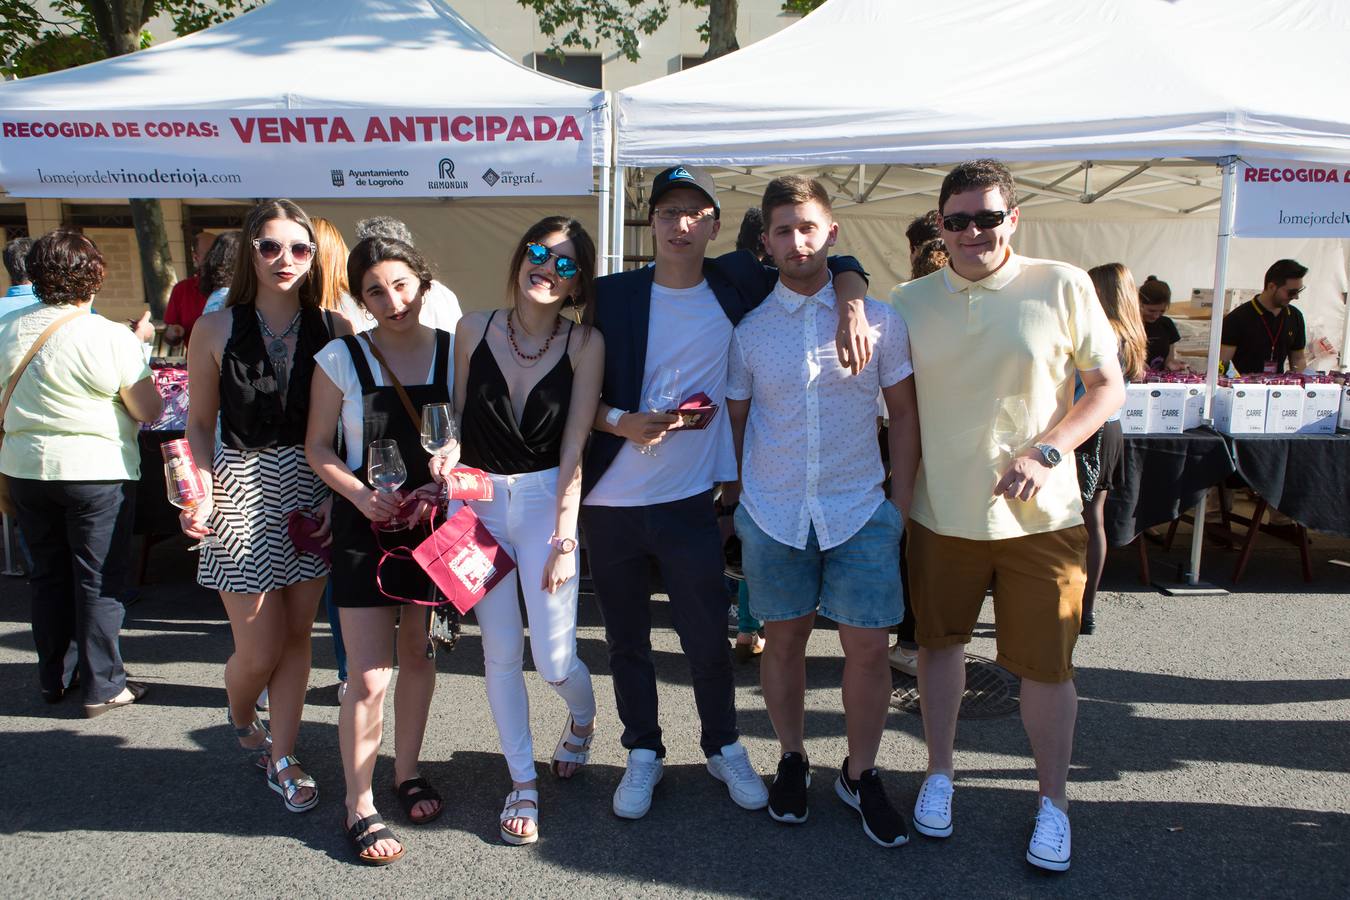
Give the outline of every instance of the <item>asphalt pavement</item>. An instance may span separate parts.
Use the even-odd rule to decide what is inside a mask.
[[[379,870],[355,864],[343,833],[334,662],[326,620],[314,627],[314,663],[298,754],[320,785],[321,803],[308,814],[292,815],[237,752],[226,724],[222,668],[232,643],[219,601],[193,584],[182,543],[167,541],[151,553],[150,582],[130,608],[121,644],[129,670],[152,687],[143,703],[86,721],[75,698],[50,707],[39,696],[28,624],[28,588],[21,579],[0,577],[0,759],[4,759],[0,868],[8,897],[792,897],[975,896],[1348,897],[1350,888],[1350,569],[1350,542],[1315,538],[1315,583],[1302,583],[1294,550],[1259,549],[1240,588],[1224,596],[1180,599],[1138,586],[1133,550],[1112,553],[1094,635],[1081,639],[1076,657],[1080,706],[1071,782],[1072,870],[1055,876],[1029,867],[1023,858],[1034,812],[1035,771],[1017,715],[962,721],[958,734],[954,837],[885,850],[871,843],[831,787],[846,750],[839,690],[843,662],[835,632],[819,628],[808,649],[807,751],[814,769],[809,822],[788,827],[734,806],[703,765],[688,673],[662,597],[654,599],[654,647],[669,757],[651,812],[640,821],[619,820],[609,807],[624,762],[601,624],[592,599],[583,597],[579,651],[594,675],[600,712],[591,764],[571,782],[549,777],[545,764],[567,716],[561,702],[533,671],[527,672],[542,798],[539,843],[508,847],[497,837],[497,815],[510,785],[483,690],[481,646],[471,618],[458,649],[442,654],[421,772],[448,798],[446,814],[421,829],[404,822],[392,793],[392,728],[376,771],[377,803],[409,850],[399,863]],[[925,762],[920,717],[897,709],[890,717],[880,756],[886,790],[899,805],[911,808]],[[770,776],[778,752],[752,663],[736,669],[740,724],[755,767]],[[971,654],[994,657],[992,605],[987,605]],[[1154,575],[1168,572],[1185,553],[1181,541],[1171,555],[1153,549]],[[1214,551],[1211,568],[1231,570],[1232,555]]]

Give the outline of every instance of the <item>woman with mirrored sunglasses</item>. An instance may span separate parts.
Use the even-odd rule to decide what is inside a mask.
[[[513,845],[532,843],[538,838],[538,793],[523,666],[524,631],[517,591],[524,597],[535,669],[565,703],[568,714],[549,767],[560,778],[571,778],[588,760],[596,709],[590,674],[576,653],[577,577],[577,521],[580,499],[582,449],[592,426],[600,394],[604,354],[603,340],[584,314],[580,323],[566,314],[571,307],[591,308],[595,261],[594,243],[579,222],[565,217],[549,217],[535,224],[519,239],[506,274],[506,308],[469,314],[459,322],[454,402],[462,418],[462,461],[489,473],[494,483],[494,499],[472,504],[475,512],[517,563],[516,573],[501,582],[473,608],[482,635],[487,694],[513,785],[498,820],[501,840]]]
[[[334,333],[351,332],[341,318],[319,308],[324,286],[322,267],[315,264],[314,228],[304,212],[289,200],[269,200],[256,205],[245,218],[226,307],[198,320],[188,354],[190,406],[187,437],[207,488],[208,500],[181,515],[182,530],[194,539],[215,535],[200,548],[198,583],[219,592],[229,618],[236,648],[224,668],[230,720],[246,757],[267,773],[268,786],[281,795],[289,812],[305,812],[318,802],[317,788],[294,755],[311,663],[310,632],[329,569],[325,559],[296,549],[287,525],[293,514],[305,514],[318,539],[326,539],[331,503],[327,489],[305,460],[304,442],[314,358]],[[272,733],[256,717],[255,702],[265,687],[269,692]]]

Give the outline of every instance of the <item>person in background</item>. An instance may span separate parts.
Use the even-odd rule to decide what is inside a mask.
[[[907,227],[905,233],[909,248],[909,257],[911,265],[911,281],[929,273],[919,271],[914,267],[921,254],[931,251],[932,241],[941,244],[940,217],[935,209],[914,218]]]
[[[929,765],[914,811],[914,829],[939,839],[952,835],[954,744],[965,679],[965,649],[993,582],[999,664],[1021,678],[1020,706],[1038,777],[1037,817],[1025,857],[1030,864],[1053,871],[1069,869],[1071,849],[1067,786],[1077,707],[1072,654],[1077,639],[1087,543],[1077,479],[1064,457],[1099,428],[1124,401],[1115,336],[1085,272],[1063,262],[1027,258],[1013,252],[1012,239],[1020,220],[1012,174],[1000,161],[985,159],[958,164],[943,179],[939,199],[943,237],[952,261],[945,270],[896,287],[891,298],[909,327],[923,453],[908,528],[909,580],[919,643],[919,684]],[[1075,371],[1086,386],[1082,400],[1072,402]]]
[[[287,527],[293,513],[310,517],[316,538],[327,539],[331,504],[327,488],[307,463],[303,448],[315,357],[336,330],[347,330],[345,320],[321,308],[323,269],[315,263],[314,229],[302,208],[285,199],[259,202],[246,216],[226,308],[200,318],[188,352],[190,406],[187,437],[207,491],[207,500],[179,516],[184,533],[196,539],[217,538],[201,546],[197,582],[219,593],[230,621],[235,648],[225,667],[224,679],[229,701],[228,716],[246,758],[266,770],[268,786],[281,796],[289,813],[307,812],[318,803],[317,786],[294,756],[311,665],[311,630],[329,566],[319,555],[297,551]],[[254,707],[266,686],[270,703],[272,734],[259,721]]]
[[[0,315],[39,305],[40,301],[35,294],[33,286],[27,274],[26,257],[33,243],[31,239],[23,236],[10,241],[5,246],[3,252],[3,263],[11,283],[0,303]]]
[[[577,655],[577,522],[580,504],[582,453],[596,414],[604,359],[604,342],[599,333],[564,314],[577,305],[591,311],[596,252],[591,238],[577,220],[550,216],[536,223],[519,239],[507,270],[507,308],[467,314],[458,324],[455,403],[462,416],[462,461],[491,475],[494,499],[469,504],[498,542],[505,547],[518,566],[474,607],[483,642],[486,690],[513,786],[500,815],[500,838],[512,845],[532,843],[538,838],[538,793],[525,678],[522,669],[525,636],[518,596],[524,599],[535,669],[567,706],[568,714],[549,767],[560,778],[571,778],[588,760],[597,708],[590,672]]]
[[[1307,367],[1306,332],[1303,314],[1292,304],[1305,289],[1303,280],[1309,269],[1292,259],[1282,259],[1273,264],[1265,273],[1262,292],[1248,302],[1238,306],[1223,318],[1220,359],[1226,366],[1230,361],[1241,375],[1278,374],[1287,371],[1301,372]]]
[[[426,532],[414,529],[432,508],[422,500],[438,495],[421,442],[420,409],[428,404],[450,404],[453,393],[453,334],[421,324],[418,308],[432,281],[430,266],[408,243],[376,236],[358,242],[348,257],[348,282],[356,290],[355,299],[376,320],[375,328],[330,342],[318,356],[305,449],[310,464],[333,492],[333,595],[342,616],[350,679],[341,707],[338,732],[346,788],[344,828],[360,863],[381,866],[403,857],[406,848],[377,813],[372,785],[383,732],[385,700],[397,655],[399,674],[394,695],[394,790],[408,820],[419,827],[437,818],[445,810],[440,793],[417,771],[436,678],[434,654],[427,654],[430,607],[397,599],[424,600],[432,587],[425,573],[410,559],[385,556],[385,549],[418,546]],[[380,490],[366,482],[371,472],[371,444],[377,441],[392,441],[405,467],[404,489]],[[342,457],[333,446],[338,428],[344,437]]]
[[[1145,356],[1146,368],[1174,371],[1179,371],[1186,368],[1186,364],[1179,359],[1175,348],[1181,337],[1174,321],[1166,314],[1171,302],[1171,289],[1167,283],[1150,274],[1139,287],[1138,306],[1147,341]]]
[[[423,299],[420,316],[422,324],[453,333],[462,314],[460,305],[455,294],[441,282],[433,279],[431,286]],[[412,232],[404,222],[391,216],[377,216],[360,220],[356,225],[356,237],[358,241],[377,236],[400,241],[411,246],[415,246]],[[348,308],[348,317],[359,332],[375,326],[375,320],[361,311]]]
[[[78,232],[58,230],[33,241],[24,263],[41,304],[6,313],[0,321],[0,389],[8,398],[0,471],[7,476],[20,530],[33,557],[31,611],[42,697],[55,704],[78,684],[82,689],[85,716],[92,717],[135,702],[145,695],[146,685],[127,679],[118,641],[126,610],[118,596],[129,581],[135,492],[140,474],[138,424],[158,419],[163,405],[138,341],[126,328],[89,312],[93,297],[104,281],[105,261],[94,242]],[[16,372],[32,346],[46,333],[46,341],[22,372]],[[77,649],[76,669],[70,672],[67,659],[73,642]]]
[[[911,257],[912,275],[912,280],[926,276],[947,266],[949,262],[949,256],[942,240],[939,238],[928,241],[921,245]]]
[[[189,342],[194,326],[203,313],[210,291],[202,288],[200,272],[204,258],[215,241],[215,235],[201,230],[195,235],[192,245],[192,258],[194,274],[176,283],[172,289],[165,313],[164,339],[172,346]]]
[[[1075,448],[1075,461],[1083,505],[1083,516],[1088,538],[1086,558],[1086,581],[1083,594],[1079,634],[1090,635],[1095,631],[1095,597],[1104,566],[1107,550],[1105,523],[1105,508],[1108,492],[1123,487],[1124,467],[1124,441],[1119,419],[1121,411],[1115,410],[1095,434]],[[1122,373],[1127,382],[1142,379],[1146,366],[1146,339],[1137,301],[1139,293],[1131,273],[1122,263],[1110,263],[1087,270],[1098,298],[1116,335]],[[1076,401],[1082,397],[1080,381],[1075,394]]]
[[[365,310],[352,300],[348,284],[347,265],[349,250],[341,233],[330,220],[317,216],[312,218],[318,247],[318,263],[324,267],[324,294],[319,303],[324,309],[342,311],[350,322],[355,313],[363,323],[368,320]],[[325,588],[323,600],[333,642],[338,679],[338,702],[342,702],[348,688],[347,658],[342,634],[339,607],[333,602],[333,586],[331,578]]]
[[[241,231],[234,230],[221,233],[213,243],[203,259],[199,275],[199,283],[202,290],[208,293],[208,299],[203,311],[203,316],[224,308],[229,293],[231,280],[237,263],[241,238]]]

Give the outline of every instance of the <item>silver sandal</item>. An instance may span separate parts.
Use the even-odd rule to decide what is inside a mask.
[[[243,728],[235,727],[231,711],[227,708],[227,719],[234,731],[237,738],[243,740],[261,732],[265,735],[263,742],[253,747],[239,746],[246,758],[250,759],[261,770],[265,772],[269,769],[272,738],[266,727],[256,715],[249,725]]]
[[[302,813],[311,809],[317,804],[319,798],[316,781],[307,775],[297,779],[289,778],[279,781],[277,772],[292,767],[301,765],[296,757],[287,755],[273,761],[267,772],[268,783],[270,788],[283,796],[287,810],[294,813]],[[294,802],[294,797],[304,788],[312,788],[314,792],[308,800],[301,803]]]

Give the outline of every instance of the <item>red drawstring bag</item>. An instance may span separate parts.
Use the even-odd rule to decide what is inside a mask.
[[[384,550],[376,571],[377,588],[387,598],[417,605],[436,606],[448,601],[462,614],[467,612],[516,567],[514,561],[469,506],[465,506],[437,528],[434,524],[435,512],[431,518],[432,532],[416,548],[398,547],[391,550]],[[398,558],[411,559],[419,565],[445,599],[422,600],[394,595],[384,590],[379,570],[390,556]]]

